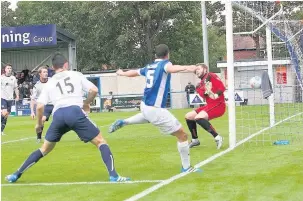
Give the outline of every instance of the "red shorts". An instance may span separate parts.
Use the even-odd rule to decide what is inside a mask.
[[[224,102],[218,102],[220,103],[216,103],[208,104],[204,106],[200,107],[195,110],[197,114],[201,112],[201,111],[205,111],[207,113],[209,118],[207,119],[209,120],[220,117],[221,116],[225,113],[226,107],[226,103]]]

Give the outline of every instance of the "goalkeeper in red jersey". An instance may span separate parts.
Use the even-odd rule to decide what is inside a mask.
[[[225,88],[224,85],[218,76],[214,73],[208,72],[208,67],[204,64],[197,64],[198,68],[195,73],[202,81],[197,85],[196,90],[199,95],[206,100],[206,105],[198,108],[197,109],[187,113],[185,116],[187,124],[192,136],[192,140],[190,144],[190,148],[201,145],[198,139],[197,128],[197,124],[198,124],[213,136],[217,145],[217,149],[220,149],[223,143],[223,137],[218,134],[209,121],[213,119],[221,116],[225,113],[226,107],[224,95]]]

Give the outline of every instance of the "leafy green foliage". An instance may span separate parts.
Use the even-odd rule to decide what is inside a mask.
[[[14,14],[13,10],[9,8],[10,4],[10,2],[6,1],[1,1],[1,26],[6,27],[6,26],[10,26],[14,25]]]
[[[57,1],[49,2],[42,2],[19,1],[17,10],[13,13],[16,19],[12,21],[7,18],[1,18],[8,25],[47,24],[52,23],[74,34],[77,40],[77,49],[78,65],[80,69],[100,69],[103,64],[107,65],[111,68],[133,68],[140,67],[153,60],[154,54],[153,50],[155,45],[162,43],[167,43],[171,50],[171,59],[173,63],[180,64],[192,64],[203,61],[202,36],[200,2],[87,2],[61,2]],[[218,58],[224,56],[224,42],[217,43],[224,40],[224,35],[215,34],[217,29],[210,25],[209,28],[209,46],[223,51],[217,51],[209,50],[211,63],[214,67]]]

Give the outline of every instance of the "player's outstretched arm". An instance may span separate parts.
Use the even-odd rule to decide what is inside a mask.
[[[165,67],[167,68],[165,69],[167,73],[175,73],[183,71],[191,72],[195,72],[197,68],[197,66],[195,65],[175,65],[169,64]]]
[[[119,76],[133,77],[140,76],[137,70],[132,70],[124,71],[120,69],[115,73]]]

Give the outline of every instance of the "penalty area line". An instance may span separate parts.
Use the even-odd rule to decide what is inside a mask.
[[[19,183],[3,184],[0,186],[4,187],[8,187],[19,186],[17,187],[24,186],[61,186],[80,185],[89,185],[108,184],[127,184],[146,183],[159,183],[164,181],[162,180],[138,180],[136,181],[115,182],[104,181],[86,182],[64,182],[46,183]]]
[[[23,141],[35,138],[37,137],[26,137],[28,138],[23,138],[15,140],[5,141],[6,142],[1,142],[1,144],[5,144],[12,143],[16,142]]]

